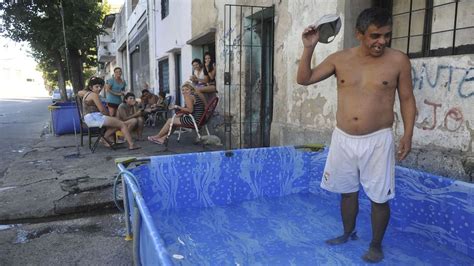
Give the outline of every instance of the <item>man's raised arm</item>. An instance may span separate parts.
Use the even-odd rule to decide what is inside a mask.
[[[297,83],[301,85],[307,85],[315,83],[325,79],[334,74],[335,70],[335,66],[332,62],[332,55],[327,58],[315,68],[311,70],[311,60],[315,47],[319,40],[319,30],[314,28],[313,26],[309,26],[304,30],[302,34],[302,38],[304,49],[299,63],[297,75]]]

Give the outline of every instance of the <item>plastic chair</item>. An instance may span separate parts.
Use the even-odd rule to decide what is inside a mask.
[[[112,143],[106,139],[104,135],[106,130],[105,126],[101,128],[97,127],[88,127],[86,123],[84,121],[83,110],[82,99],[80,96],[76,96],[76,105],[78,112],[80,120],[80,124],[81,146],[83,146],[83,139],[84,135],[88,134],[89,148],[93,154],[94,153],[101,139],[103,139],[114,151],[115,149]],[[93,144],[92,143],[92,139],[93,137],[97,137],[97,138]]]
[[[189,113],[185,113],[184,116],[189,116],[193,122],[193,125],[181,125],[176,127],[179,127],[179,132],[177,140],[179,143],[182,130],[182,128],[187,128],[194,129],[196,132],[199,141],[201,140],[201,136],[199,132],[199,130],[203,127],[205,128],[207,135],[210,135],[207,125],[208,122],[212,116],[217,106],[219,99],[218,97],[214,97],[214,98],[210,100],[208,104],[206,105],[205,110],[200,120],[196,121],[194,117]],[[167,137],[167,141],[172,132],[174,119],[175,119],[176,115],[180,113],[181,112],[178,112],[173,115],[172,119],[168,133]]]

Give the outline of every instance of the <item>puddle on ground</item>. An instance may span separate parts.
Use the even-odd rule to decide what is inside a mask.
[[[126,235],[126,228],[121,228],[116,230],[115,231],[115,235],[122,237],[125,237]]]
[[[18,153],[24,153],[26,150],[26,148],[22,148],[18,150],[11,150],[11,152]]]
[[[17,187],[14,186],[12,187],[0,187],[0,192],[15,188]]]
[[[50,165],[51,161],[51,159],[47,159],[45,160],[36,160],[30,161],[27,163],[34,165],[36,167],[44,167],[46,165]]]
[[[38,230],[28,231],[21,229],[17,231],[17,236],[15,241],[13,242],[16,244],[21,244],[29,242],[30,240],[38,238],[42,236],[43,235],[51,233],[54,231],[53,229],[49,227],[46,227]]]
[[[28,236],[28,232],[20,229],[20,230],[17,231],[17,235],[15,241],[12,243],[16,244],[20,244],[29,242]]]
[[[1,225],[0,223],[0,231],[5,230],[7,230],[14,227],[16,225],[12,224],[6,225]]]

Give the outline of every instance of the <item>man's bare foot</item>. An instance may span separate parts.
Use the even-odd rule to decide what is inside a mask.
[[[358,239],[357,232],[356,231],[349,233],[345,233],[342,235],[338,237],[327,240],[325,242],[330,245],[337,245],[345,243],[350,239],[352,240],[356,240]]]
[[[367,262],[370,263],[377,263],[381,261],[384,257],[384,256],[381,245],[377,246],[378,245],[373,245],[371,244],[368,251],[362,256],[362,259]]]

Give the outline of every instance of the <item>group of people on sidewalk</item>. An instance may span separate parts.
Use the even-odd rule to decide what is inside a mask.
[[[147,83],[141,92],[140,103],[138,103],[135,94],[131,92],[126,92],[127,83],[122,77],[122,70],[119,66],[114,69],[113,77],[105,81],[99,77],[90,77],[86,89],[77,94],[83,99],[84,121],[89,127],[106,127],[104,137],[107,141],[101,143],[106,146],[111,146],[106,142],[115,143],[115,132],[121,131],[130,151],[141,148],[134,142],[144,140],[143,133],[146,116],[157,111],[176,110],[178,119],[168,119],[157,135],[147,137],[149,141],[158,144],[163,144],[172,123],[172,129],[182,126],[193,126],[193,120],[187,114],[191,114],[197,122],[204,113],[207,102],[205,95],[213,95],[217,92],[215,82],[216,69],[210,54],[206,53],[204,57],[204,67],[199,59],[192,60],[193,70],[193,75],[182,85],[181,90],[184,99],[185,105],[181,106],[169,104],[165,100],[166,94],[161,90],[157,96],[151,92]],[[100,92],[105,85],[105,101],[107,106],[104,106],[100,97]],[[131,132],[136,132],[136,138],[132,139]]]

